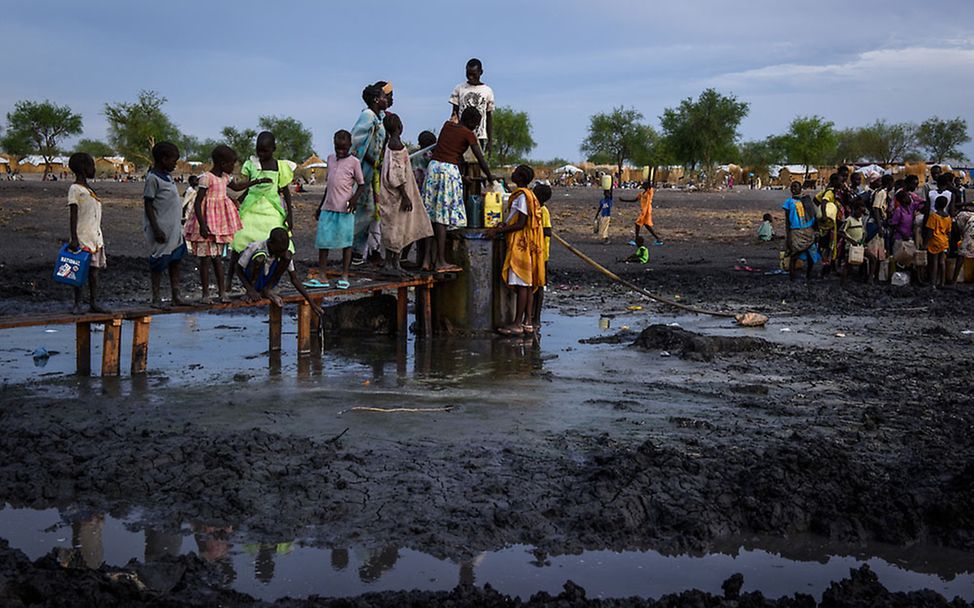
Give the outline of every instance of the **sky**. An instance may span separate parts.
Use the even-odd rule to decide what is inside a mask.
[[[434,0],[350,2],[287,1],[256,3],[220,0],[153,3],[96,0],[85,3],[50,0],[42,4],[4,2],[0,30],[6,57],[0,76],[0,117],[19,100],[49,99],[83,114],[85,138],[105,139],[104,103],[135,100],[140,89],[155,90],[168,99],[165,110],[184,133],[216,138],[223,126],[254,127],[261,115],[294,116],[313,131],[315,150],[323,156],[331,152],[331,136],[337,129],[350,129],[362,107],[361,90],[378,79],[394,83],[395,112],[401,116],[408,141],[425,129],[437,130],[450,114],[449,94],[463,78],[466,59],[478,56],[485,65],[484,81],[493,87],[498,105],[528,112],[537,145],[530,158],[578,160],[591,115],[620,106],[634,107],[656,128],[663,110],[710,87],[750,103],[750,113],[741,126],[742,141],[784,132],[794,116],[820,114],[841,128],[868,124],[876,120],[921,122],[931,116],[965,118],[974,135],[974,15],[969,0],[919,2],[898,0],[783,4],[758,0],[737,3],[694,0],[667,3],[632,0],[495,1],[476,4]],[[974,159],[974,142],[963,148]]]

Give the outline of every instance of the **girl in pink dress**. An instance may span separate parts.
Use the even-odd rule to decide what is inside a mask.
[[[250,186],[268,182],[264,179],[238,183],[230,180],[238,157],[235,151],[225,145],[219,145],[212,152],[213,169],[200,176],[197,195],[194,204],[194,212],[185,224],[184,235],[192,253],[198,257],[210,259],[215,273],[220,303],[226,303],[230,301],[225,289],[226,281],[221,259],[225,247],[232,242],[235,233],[243,227],[236,205],[227,195],[227,188],[237,191],[247,190]],[[209,264],[203,258],[199,264],[203,303],[212,303],[209,294]]]

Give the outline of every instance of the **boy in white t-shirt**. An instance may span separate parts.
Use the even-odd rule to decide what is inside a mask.
[[[75,175],[75,181],[70,187],[68,193],[68,206],[70,210],[70,239],[69,248],[76,251],[83,250],[90,253],[91,257],[87,281],[89,288],[89,308],[92,313],[105,313],[110,312],[97,303],[98,272],[107,266],[101,223],[102,209],[100,201],[86,180],[95,178],[95,164],[92,155],[78,152],[69,157],[69,167]],[[73,314],[81,314],[82,288],[74,287],[74,301]]]
[[[494,110],[494,94],[492,88],[480,81],[484,71],[481,61],[476,58],[471,58],[466,65],[466,82],[457,85],[450,96],[450,102],[453,107],[453,118],[457,123],[465,108],[474,107],[480,112],[481,122],[474,132],[479,141],[481,148],[489,158],[491,154],[493,129],[492,114]]]

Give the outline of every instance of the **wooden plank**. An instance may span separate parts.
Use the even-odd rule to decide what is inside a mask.
[[[408,333],[408,287],[399,287],[397,290],[397,333],[401,336],[406,336]]]
[[[299,356],[309,355],[311,352],[311,318],[313,314],[310,306],[307,302],[302,300],[298,305],[298,328],[297,332],[298,350]]]
[[[102,364],[101,375],[104,377],[114,377],[120,374],[121,329],[122,323],[122,319],[113,319],[105,323],[102,358]]]
[[[91,322],[80,322],[76,324],[76,374],[84,376],[90,376],[91,372]]]
[[[132,360],[131,363],[131,375],[145,374],[147,367],[147,361],[150,331],[151,317],[148,316],[133,320]]]
[[[281,350],[282,328],[282,308],[270,302],[269,309],[269,346],[268,348],[270,352],[278,352]]]

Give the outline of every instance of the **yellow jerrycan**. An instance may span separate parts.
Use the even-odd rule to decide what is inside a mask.
[[[484,194],[484,227],[488,228],[492,228],[501,224],[503,211],[503,194],[498,192],[488,192]]]

